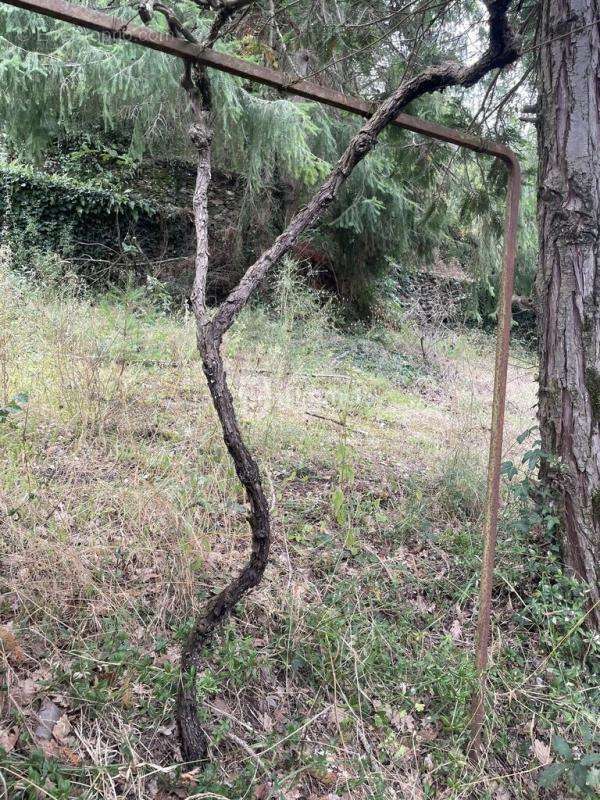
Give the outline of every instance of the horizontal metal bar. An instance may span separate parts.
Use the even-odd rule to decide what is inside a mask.
[[[309,81],[298,80],[281,72],[176,38],[146,27],[132,26],[120,18],[60,0],[0,0],[6,4],[64,21],[162,52],[183,59],[189,59],[224,72],[272,87],[284,92],[365,117],[371,116],[377,106],[362,99],[351,97]],[[395,126],[439,140],[498,157],[505,162],[513,162],[515,157],[511,150],[502,144],[494,142],[409,115],[400,113],[394,121]]]

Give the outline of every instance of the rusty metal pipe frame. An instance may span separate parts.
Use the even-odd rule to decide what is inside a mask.
[[[485,713],[484,704],[484,694],[491,620],[491,601],[500,500],[500,485],[507,377],[512,311],[512,301],[517,243],[518,222],[521,187],[521,176],[519,162],[513,153],[512,158],[506,162],[508,169],[507,200],[504,235],[504,245],[501,290],[499,301],[490,443],[487,479],[487,487],[483,533],[484,542],[480,582],[479,610],[476,637],[476,667],[479,679],[478,687],[472,701],[471,733],[470,754],[476,758],[481,749],[481,735]]]
[[[399,114],[392,124],[404,129],[481,153],[489,154],[501,160],[508,169],[507,202],[501,291],[499,307],[486,501],[483,534],[484,544],[480,585],[480,595],[476,642],[476,667],[479,678],[478,688],[473,699],[471,726],[471,753],[476,755],[481,748],[481,735],[484,718],[484,694],[490,632],[491,598],[500,496],[500,478],[513,288],[521,182],[519,162],[514,152],[503,144],[490,141],[405,114]],[[58,0],[0,0],[4,3],[93,30],[114,38],[129,41],[183,59],[189,59],[224,72],[269,86],[278,90],[364,117],[370,117],[376,106],[361,99],[350,97],[306,80],[296,80],[290,76],[144,27],[132,26],[113,16]]]

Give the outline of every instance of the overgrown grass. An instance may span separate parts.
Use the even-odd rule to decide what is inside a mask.
[[[551,513],[536,513],[528,500],[532,474],[520,465],[527,442],[516,442],[516,435],[533,424],[532,358],[516,349],[510,375],[507,455],[520,469],[507,484],[495,595],[485,757],[475,767],[465,758],[470,697],[474,682],[472,654],[493,349],[487,337],[455,331],[435,341],[434,363],[423,363],[417,334],[377,329],[347,336],[334,331],[329,310],[286,269],[272,305],[249,309],[227,340],[228,369],[247,436],[259,459],[273,510],[276,543],[267,576],[214,641],[198,683],[212,740],[210,765],[203,771],[181,769],[173,720],[179,646],[201,602],[240,567],[248,548],[244,501],[226,456],[195,353],[193,320],[164,312],[157,286],[101,297],[78,296],[76,284],[44,286],[15,277],[5,267],[0,276],[0,406],[8,410],[0,422],[1,472],[3,683],[0,743],[0,788],[10,800],[37,798],[312,798],[551,798],[594,795],[598,725],[598,641],[583,630],[584,590],[561,572],[551,536]],[[36,714],[44,700],[52,700],[62,717],[48,741],[36,736]],[[551,761],[558,766],[552,788],[538,788],[541,767]]]

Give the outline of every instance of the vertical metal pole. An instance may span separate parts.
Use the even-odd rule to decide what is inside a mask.
[[[484,699],[490,634],[491,602],[500,495],[500,474],[501,468],[508,360],[512,315],[512,303],[521,181],[519,164],[516,158],[507,156],[504,160],[508,168],[507,205],[505,225],[505,237],[497,333],[491,430],[483,537],[483,552],[480,583],[479,610],[476,637],[476,665],[478,684],[472,703],[470,756],[476,759],[481,750],[484,715]]]

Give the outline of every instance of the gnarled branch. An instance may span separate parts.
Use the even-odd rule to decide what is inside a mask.
[[[454,62],[447,62],[428,68],[404,83],[379,107],[368,121],[354,137],[320,189],[307,204],[293,218],[287,228],[246,272],[236,288],[232,290],[219,309],[212,323],[217,337],[223,336],[271,267],[288,252],[302,233],[315,224],[337,196],[341,187],[356,166],[375,146],[381,132],[400,112],[405,106],[419,97],[454,86],[471,87],[491,70],[504,67],[517,59],[520,52],[519,40],[510,27],[506,15],[511,0],[487,0],[486,5],[489,12],[489,42],[487,50],[473,65],[466,67]]]
[[[190,96],[196,115],[191,137],[198,152],[197,180],[194,196],[194,210],[197,238],[196,273],[191,299],[197,323],[197,343],[212,400],[222,428],[224,441],[248,500],[250,508],[248,519],[252,540],[250,561],[227,586],[205,604],[182,650],[182,677],[178,694],[176,712],[183,757],[187,762],[198,762],[207,756],[207,739],[199,720],[195,675],[201,664],[201,652],[213,633],[245,594],[260,583],[267,565],[270,546],[270,522],[269,511],[257,464],[243,441],[227,381],[220,347],[223,337],[272,265],[290,250],[304,231],[317,222],[334,200],[343,184],[356,166],[375,147],[379,135],[408,103],[423,95],[453,86],[472,86],[492,69],[501,68],[515,60],[519,54],[519,45],[506,17],[511,0],[486,0],[489,16],[489,41],[487,51],[470,67],[450,62],[431,67],[404,83],[386,100],[353,138],[324,183],[308,204],[294,216],[287,228],[248,270],[211,319],[206,304],[206,281],[209,262],[207,231],[207,197],[210,178],[210,145],[211,139],[209,97],[198,85],[207,78],[199,67],[195,76],[188,68],[184,85]],[[233,11],[249,4],[243,0],[196,0],[197,4],[217,11],[216,23],[225,24]],[[213,26],[209,39],[214,42],[220,31]]]

